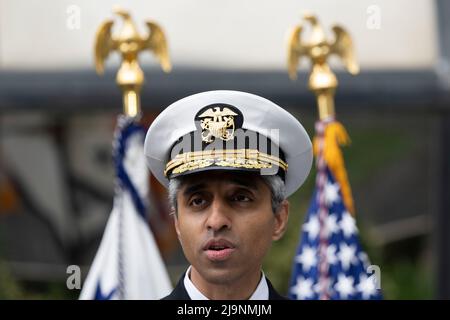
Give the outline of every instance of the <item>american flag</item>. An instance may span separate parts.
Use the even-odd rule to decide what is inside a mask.
[[[363,250],[359,240],[358,231],[354,217],[349,213],[345,206],[339,184],[321,155],[320,150],[316,159],[317,173],[315,191],[301,233],[301,241],[295,256],[289,291],[289,298],[297,300],[323,300],[330,299],[334,300],[351,299],[382,299],[379,274],[372,272],[377,270],[377,266],[370,266],[368,256]],[[316,126],[317,136],[322,138],[325,124],[321,122]]]

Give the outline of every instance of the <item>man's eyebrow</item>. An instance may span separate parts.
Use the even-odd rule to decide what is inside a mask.
[[[206,188],[206,184],[204,183],[198,183],[194,184],[187,186],[183,192],[183,195],[186,197],[198,191]]]

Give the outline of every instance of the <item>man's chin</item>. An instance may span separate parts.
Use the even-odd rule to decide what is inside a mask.
[[[228,266],[220,266],[210,266],[205,268],[200,274],[204,280],[212,284],[219,285],[229,284],[239,279],[239,272],[233,268],[231,268]]]

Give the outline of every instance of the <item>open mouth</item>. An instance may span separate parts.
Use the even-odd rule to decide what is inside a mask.
[[[218,261],[222,261],[226,260],[231,256],[235,249],[235,245],[230,242],[226,240],[222,239],[214,240],[215,239],[208,241],[204,247],[205,252],[208,259],[215,262]]]
[[[226,246],[212,246],[208,248],[208,250],[212,250],[217,251],[222,250],[230,248]]]

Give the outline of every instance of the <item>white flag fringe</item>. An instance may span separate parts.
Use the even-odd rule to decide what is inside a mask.
[[[145,218],[147,213],[148,176],[149,172],[146,167],[143,147],[145,135],[145,130],[131,120],[123,116],[119,116],[114,145],[114,155],[117,177],[114,205],[111,213],[99,248],[84,284],[79,298],[83,300],[136,299],[159,299],[169,294],[173,288],[157,246]]]

